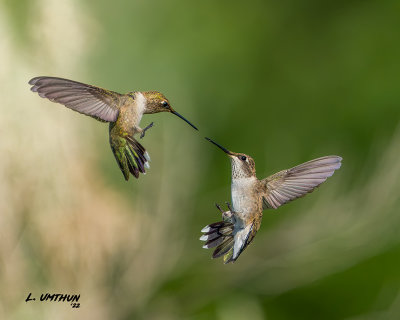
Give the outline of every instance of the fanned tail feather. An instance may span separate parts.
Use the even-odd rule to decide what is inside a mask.
[[[139,174],[141,173],[145,174],[146,173],[145,169],[150,167],[148,162],[150,161],[150,157],[145,149],[137,140],[130,136],[126,136],[124,137],[110,138],[110,142],[112,150],[119,166],[124,176],[125,180],[129,180],[130,172],[135,178],[139,178]]]
[[[207,241],[202,247],[207,249],[216,247],[213,253],[212,258],[216,258],[220,257],[224,255],[224,263],[230,262],[233,252],[234,239],[233,234],[234,226],[231,222],[225,221],[221,221],[208,225],[201,230],[204,234],[200,238],[201,241]]]

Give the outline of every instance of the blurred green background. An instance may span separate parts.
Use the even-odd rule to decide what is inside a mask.
[[[396,1],[210,1],[178,1],[0,0],[0,136],[0,319],[323,319],[399,319],[400,315],[400,133],[398,129],[400,92],[400,3]],[[315,193],[274,211],[266,211],[257,238],[235,264],[223,265],[221,260],[210,260],[211,252],[201,248],[200,228],[220,218],[214,205],[230,199],[230,165],[227,157],[202,137],[209,136],[233,151],[247,153],[255,159],[259,178],[319,156],[341,154],[344,166]],[[175,109],[199,127],[200,133],[169,113],[143,117],[142,128],[153,120],[155,124],[142,142],[152,157],[151,171],[137,180],[124,181],[108,145],[108,126],[44,100],[29,92],[28,79],[40,75],[60,76],[123,92],[134,90],[158,90],[166,94]],[[73,309],[66,303],[24,302],[29,292],[38,298],[43,292],[80,294],[81,309]]]

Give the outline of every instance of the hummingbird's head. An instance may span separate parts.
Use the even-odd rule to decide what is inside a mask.
[[[205,139],[209,141],[218,147],[222,150],[229,156],[231,160],[232,172],[232,179],[247,178],[254,176],[256,173],[254,160],[249,156],[245,154],[232,152],[218,144],[212,140],[208,138]]]
[[[232,170],[232,178],[236,179],[241,178],[246,178],[255,176],[256,172],[255,167],[255,163],[253,159],[249,156],[245,154],[241,153],[231,153],[234,154],[230,156],[231,160]]]
[[[156,91],[147,91],[142,93],[145,99],[145,113],[148,114],[156,113],[161,112],[170,112],[171,107],[169,102],[167,98],[161,93]]]
[[[169,112],[177,116],[186,122],[195,129],[198,130],[195,126],[182,116],[173,109],[170,104],[168,100],[162,93],[155,91],[145,91],[147,92],[142,92],[143,96],[144,96],[146,101],[145,105],[145,109],[144,113],[149,114],[154,113],[165,112]]]

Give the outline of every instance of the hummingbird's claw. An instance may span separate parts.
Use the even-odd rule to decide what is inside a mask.
[[[231,204],[228,202],[226,202],[226,204],[228,208],[232,213],[233,211],[231,207]]]
[[[218,203],[215,203],[216,206],[219,211],[223,214],[224,212],[221,207]]]
[[[232,223],[233,220],[232,219],[233,216],[232,211],[226,211],[222,213],[222,217],[224,221],[228,221]]]
[[[144,128],[140,136],[141,140],[145,135],[145,133],[149,128],[153,127],[154,123],[155,122],[151,122],[149,125]]]
[[[233,212],[231,208],[229,203],[227,202],[225,203],[228,205],[229,211],[224,211],[218,203],[215,203],[216,206],[220,212],[221,212],[223,221],[227,221],[231,223],[233,223]]]

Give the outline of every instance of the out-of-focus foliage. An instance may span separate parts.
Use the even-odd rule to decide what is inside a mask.
[[[11,1],[0,1],[0,111],[0,319],[8,319],[302,319],[397,319],[400,313],[400,212],[400,133],[398,129],[400,104],[400,5],[395,1],[247,1],[95,1],[61,0]],[[222,261],[210,259],[211,252],[201,249],[200,228],[220,218],[213,202],[222,203],[230,198],[230,165],[226,156],[202,137],[209,136],[233,151],[249,153],[256,161],[259,178],[318,156],[337,154],[344,158],[342,168],[314,193],[274,211],[266,211],[260,233],[235,264],[223,265]],[[46,101],[29,92],[28,79],[38,75],[61,76],[123,92],[134,90],[159,90],[167,96],[174,108],[200,128],[198,133],[176,117],[165,113],[143,117],[142,126],[156,122],[143,141],[153,160],[148,175],[125,183],[108,146],[108,126]],[[81,293],[80,310],[63,303],[24,302],[29,291],[38,298],[41,293]]]

